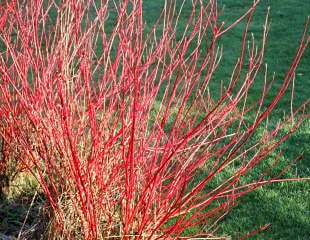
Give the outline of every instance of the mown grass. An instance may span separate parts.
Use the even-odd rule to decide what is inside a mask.
[[[239,236],[258,228],[267,223],[271,224],[268,229],[250,238],[261,240],[273,239],[294,239],[305,240],[310,238],[310,183],[305,181],[299,182],[275,183],[258,190],[250,194],[229,214],[221,222],[219,231],[233,236]],[[250,29],[259,41],[268,5],[270,8],[270,28],[266,51],[265,61],[268,65],[269,76],[276,72],[276,82],[272,88],[276,89],[267,97],[267,103],[272,97],[280,83],[294,55],[303,29],[303,25],[310,10],[309,2],[301,0],[275,0],[271,1],[265,0],[260,3],[255,12]],[[304,177],[310,177],[310,120],[295,132],[280,148],[283,154],[277,169],[282,168],[303,151],[304,155],[302,159],[293,166],[285,176],[287,178],[299,176]],[[217,73],[217,77],[224,80],[228,78],[235,61],[238,56],[243,24],[234,29],[221,39],[224,48],[222,61]],[[297,70],[295,85],[294,106],[296,107],[309,98],[310,80],[310,49],[308,48]],[[225,5],[225,10],[221,18],[226,22],[230,22],[244,11],[244,7],[248,6],[249,1],[242,1],[224,0],[218,2]],[[290,92],[280,102],[276,110],[271,114],[271,124],[290,112]],[[257,82],[249,93],[249,101],[254,101],[262,89],[262,80],[258,77]],[[264,163],[272,161],[277,153],[273,153]],[[250,175],[247,180],[252,180]]]
[[[275,183],[257,190],[247,195],[235,209],[223,218],[219,225],[219,233],[232,236],[233,239],[259,228],[266,224],[271,224],[268,229],[251,237],[251,239],[262,240],[292,239],[301,240],[309,239],[310,233],[310,191],[310,185],[308,181]],[[265,104],[269,103],[276,93],[296,51],[305,21],[310,11],[310,6],[308,2],[303,0],[262,0],[255,11],[249,32],[254,34],[255,40],[259,45],[268,8],[270,6],[270,14],[269,19],[270,27],[265,56],[265,62],[268,66],[269,81],[275,72],[275,82],[270,92],[267,96]],[[303,151],[303,158],[295,164],[284,176],[285,178],[304,177],[310,177],[310,120],[307,120],[277,151],[272,154],[243,181],[249,182],[255,179],[266,164],[270,164],[281,151],[282,156],[275,170],[279,171]],[[221,81],[225,82],[230,79],[232,71],[240,52],[240,48],[244,26],[244,22],[234,28],[220,39],[220,43],[223,47],[223,56],[219,67],[210,85],[212,91],[217,93]],[[293,108],[297,107],[309,98],[310,80],[310,49],[308,47],[297,70],[294,85],[295,90],[293,101]],[[228,24],[242,14],[250,5],[252,1],[244,0],[219,0],[219,4],[224,10],[220,19]],[[269,120],[270,127],[275,126],[278,119],[282,119],[291,112],[291,94],[289,90],[279,103]],[[162,5],[162,1],[155,1],[147,0],[144,7],[146,19],[151,22],[155,19]],[[254,102],[260,95],[263,85],[263,70],[249,92],[248,102]],[[185,26],[190,7],[185,4],[180,22],[180,29]],[[196,227],[188,231],[196,231]],[[249,121],[254,117],[249,116]]]
[[[219,225],[219,234],[230,235],[234,238],[243,235],[268,223],[272,225],[268,229],[250,238],[252,239],[263,240],[292,239],[301,240],[309,239],[310,232],[310,182],[301,181],[299,182],[275,183],[248,194],[234,210],[223,218]],[[276,89],[268,95],[266,105],[270,101],[286,71],[295,53],[305,20],[310,11],[310,5],[304,0],[262,0],[255,12],[250,29],[259,43],[268,6],[270,6],[270,22],[271,26],[267,44],[265,61],[268,65],[270,79],[274,71],[276,74],[276,82],[272,88]],[[281,146],[282,155],[277,170],[283,168],[303,151],[305,156],[289,170],[284,177],[310,177],[310,122],[309,120]],[[223,55],[222,60],[211,85],[211,91],[217,92],[221,81],[228,81],[240,50],[241,41],[244,25],[242,23],[222,37],[220,42],[223,46]],[[294,107],[299,105],[309,98],[310,80],[310,48],[308,48],[297,71],[295,84]],[[246,0],[219,0],[220,5],[225,5],[221,19],[228,23],[232,21],[247,9],[252,1]],[[1,227],[8,227],[8,223],[12,224],[21,223],[27,211],[27,204],[22,204],[20,209],[14,212],[1,212],[2,216],[9,215],[0,225],[0,232],[6,233]],[[145,0],[144,7],[146,21],[150,23],[154,21],[163,5],[163,1],[151,0]],[[290,112],[290,92],[280,102],[276,110],[271,115],[270,124],[276,124],[277,120]],[[249,102],[255,101],[262,89],[262,73],[249,93]],[[184,27],[190,10],[185,4],[180,23]],[[254,180],[259,171],[259,167],[243,181],[249,181]],[[274,152],[263,164],[269,164],[279,152]],[[196,231],[196,227],[188,231]],[[4,201],[0,205],[4,206]]]

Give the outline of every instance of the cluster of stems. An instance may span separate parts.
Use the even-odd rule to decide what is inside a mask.
[[[272,85],[263,62],[265,45],[268,32],[268,20],[264,25],[262,38],[258,45],[249,37],[248,31],[257,0],[237,19],[229,25],[218,22],[219,12],[216,0],[195,0],[191,2],[192,9],[181,32],[179,28],[185,1],[167,0],[156,22],[152,25],[144,21],[143,0],[5,0],[0,7],[0,135],[5,145],[5,153],[10,152],[21,166],[38,181],[51,209],[50,218],[56,229],[67,239],[101,239],[110,238],[133,239],[177,239],[185,234],[185,230],[197,225],[205,226],[203,230],[190,236],[216,237],[216,227],[219,220],[236,204],[241,196],[257,188],[280,179],[283,174],[300,156],[295,159],[283,171],[270,175],[278,159],[257,175],[255,181],[245,183],[243,179],[293,132],[309,115],[305,110],[306,102],[273,128],[265,129],[259,138],[253,137],[262,126],[292,82],[296,68],[310,39],[307,33],[309,18],[301,38],[297,52],[274,98],[268,104],[264,100]],[[220,82],[214,76],[215,71],[221,71],[220,62],[222,50],[217,43],[221,36],[238,24],[243,24],[244,28],[239,57],[229,79],[224,79],[221,90],[215,91],[210,89],[210,82]],[[248,102],[248,92],[256,79],[262,82],[262,89],[255,102]]]

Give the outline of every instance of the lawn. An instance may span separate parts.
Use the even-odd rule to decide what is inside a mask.
[[[308,240],[310,235],[310,181],[299,181],[297,182],[285,182],[273,183],[248,194],[242,198],[241,203],[237,206],[218,223],[218,234],[229,235],[234,239],[261,227],[266,224],[270,224],[269,228],[250,238],[254,240]],[[307,16],[310,12],[310,3],[306,0],[262,0],[255,12],[249,30],[254,36],[259,45],[268,6],[270,6],[270,14],[269,19],[270,27],[264,61],[268,66],[268,77],[270,81],[275,72],[275,83],[271,92],[267,95],[265,105],[272,99],[294,56]],[[275,171],[285,168],[294,158],[303,152],[303,158],[293,165],[283,178],[310,177],[310,120],[308,119],[294,134],[256,168],[242,180],[248,182],[255,180],[265,164],[271,164],[274,159],[280,155],[280,160]],[[2,233],[8,235],[17,235],[26,215],[32,200],[32,196],[37,186],[31,178],[16,184],[23,185],[24,190],[18,191],[15,196],[10,196],[10,201],[4,199],[0,200],[0,239]],[[310,47],[308,47],[297,70],[294,85],[294,95],[293,102],[291,106],[291,91],[287,92],[269,118],[269,128],[276,126],[278,119],[282,119],[294,109],[309,99],[310,83]],[[214,93],[215,99],[222,83],[229,81],[231,73],[239,55],[241,42],[245,23],[243,21],[220,39],[220,46],[224,47],[221,62],[211,82],[210,92]],[[252,2],[248,0],[218,0],[219,5],[224,7],[220,20],[228,24],[242,14]],[[146,26],[147,30],[156,19],[163,5],[163,0],[145,0],[143,6]],[[254,102],[261,94],[264,73],[262,71],[249,91],[248,102]],[[27,224],[31,226],[39,215],[40,205],[45,200],[39,193],[36,197],[36,202],[29,213]],[[185,26],[190,11],[189,8],[190,0],[186,0],[180,20],[180,33]],[[250,123],[254,116],[248,116]],[[203,230],[208,226],[199,226]],[[188,231],[196,231],[197,227]],[[31,185],[25,188],[25,183]],[[306,112],[310,110],[308,105]],[[260,132],[255,136],[259,137]]]
[[[251,239],[264,240],[289,240],[293,239],[300,240],[310,239],[310,189],[309,181],[301,181],[298,182],[275,183],[257,190],[244,198],[240,205],[224,218],[220,225],[219,232],[237,237],[267,224],[271,224],[268,229],[251,237]],[[310,6],[309,2],[302,0],[262,0],[255,12],[249,31],[254,34],[255,39],[259,43],[268,7],[270,7],[270,14],[269,19],[270,27],[265,56],[265,62],[268,66],[268,73],[269,79],[275,73],[275,83],[272,87],[276,90],[285,74],[295,53],[306,19],[310,12]],[[285,176],[286,178],[305,177],[310,177],[310,120],[307,120],[280,148],[283,155],[278,168],[282,168],[302,152],[304,154],[302,159],[292,166]],[[233,68],[239,55],[244,22],[223,36],[220,41],[223,47],[223,57],[211,84],[214,92],[218,92],[219,82],[229,80]],[[293,106],[298,106],[309,98],[310,84],[310,48],[308,47],[297,70]],[[230,23],[244,12],[249,5],[251,1],[241,0],[221,0],[217,3],[224,7],[220,19],[226,23]],[[284,115],[290,113],[290,100],[291,96],[289,91],[279,103],[270,120],[271,124],[276,124],[277,119],[282,119]],[[249,102],[254,101],[262,91],[262,74],[249,92]],[[156,16],[151,14],[155,8],[158,12],[160,8],[156,1],[147,0],[144,8],[150,21]],[[267,98],[266,105],[272,97],[276,91],[272,91]],[[187,18],[186,9],[184,6],[183,24]],[[272,161],[277,153],[273,153],[266,162]]]
[[[252,239],[263,240],[289,240],[293,239],[304,240],[309,239],[310,233],[310,185],[308,181],[277,183],[267,186],[248,195],[240,205],[224,218],[220,225],[220,232],[239,235],[258,228],[267,223],[271,225],[268,229],[250,238]],[[250,29],[259,39],[268,5],[270,8],[270,28],[265,57],[265,61],[268,65],[269,76],[276,72],[276,79],[280,80],[288,68],[297,46],[303,25],[310,10],[310,5],[308,1],[300,0],[274,0],[270,1],[264,0],[256,9]],[[303,151],[305,156],[295,164],[285,177],[310,177],[310,122],[309,120],[281,146],[282,153],[281,162],[282,167]],[[218,74],[219,79],[226,79],[238,54],[242,29],[242,25],[240,25],[225,36],[222,40],[224,51],[221,65]],[[295,85],[294,106],[297,106],[309,98],[310,84],[310,49],[308,48],[297,71]],[[225,5],[222,17],[225,22],[231,21],[242,12],[249,1],[234,1],[224,0],[218,2]],[[273,113],[272,118],[281,118],[283,114],[290,112],[290,97],[288,94],[280,103],[277,111]],[[249,98],[255,98],[260,91],[262,84],[258,79],[257,83],[250,93]]]

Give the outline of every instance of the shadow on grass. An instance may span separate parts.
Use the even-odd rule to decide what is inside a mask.
[[[9,240],[13,239],[30,240],[35,240],[44,239],[44,234],[48,221],[47,215],[45,211],[44,202],[45,202],[44,198],[41,194],[37,194],[32,192],[28,193],[24,192],[11,199],[6,199],[4,198],[0,199],[0,240]]]

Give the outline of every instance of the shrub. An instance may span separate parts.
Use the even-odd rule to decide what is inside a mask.
[[[196,236],[215,237],[216,223],[236,204],[241,196],[271,182],[282,181],[281,176],[300,156],[279,172],[272,171],[278,159],[258,174],[255,182],[244,182],[244,178],[290,135],[310,115],[304,111],[308,101],[272,129],[268,128],[257,138],[257,129],[265,125],[268,117],[290,85],[297,66],[309,41],[307,33],[308,19],[296,55],[283,80],[280,88],[272,101],[268,103],[263,102],[272,85],[267,76],[267,69],[260,75],[268,29],[267,18],[263,31],[263,36],[259,44],[248,38],[248,29],[257,1],[239,18],[228,26],[217,22],[219,14],[216,1],[194,1],[185,29],[178,31],[178,22],[182,9],[176,1],[166,1],[163,10],[152,28],[144,22],[142,0],[105,1],[83,0],[44,1],[40,0],[6,0],[1,7],[0,24],[2,51],[0,61],[0,134],[21,165],[36,178],[48,200],[51,210],[51,229],[49,238],[84,239],[123,238],[148,239],[190,237]],[[217,44],[219,38],[242,20],[246,22],[240,49],[240,55],[228,83],[224,82],[219,92],[209,91],[210,82],[216,82],[213,76],[220,63],[221,51]],[[256,102],[248,103],[247,96],[255,79],[263,77],[264,85]],[[208,225],[208,231],[186,235],[185,230],[198,225]],[[255,116],[252,120],[247,119],[248,115]]]

